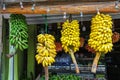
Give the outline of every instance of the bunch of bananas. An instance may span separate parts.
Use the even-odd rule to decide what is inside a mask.
[[[99,14],[101,13],[97,14],[93,19],[92,17],[91,25],[92,23],[91,28],[90,39],[88,41],[89,47],[90,45],[92,49],[93,48],[96,52],[105,53],[105,54],[111,51],[112,49],[113,44],[112,43],[112,20],[111,16],[103,14]]]
[[[38,63],[38,64],[42,63],[43,67],[44,67],[51,65],[54,61],[55,63],[55,59],[54,59],[57,53],[56,52],[56,47],[54,42],[55,40],[54,36],[53,36],[49,34],[39,34],[37,37],[37,42],[38,40],[37,47],[37,53],[39,53],[35,56]]]
[[[28,43],[27,45],[28,41],[28,30],[26,20],[24,15],[20,14],[11,14],[10,17],[10,22],[9,20],[10,28],[10,34],[9,38],[10,42],[11,45],[15,46],[16,49],[18,49],[22,50],[28,48]]]
[[[65,51],[65,52],[69,52],[69,48],[72,48],[75,53],[78,49],[79,51],[80,43],[80,36],[79,38],[80,33],[78,32],[80,32],[79,27],[79,22],[76,20],[72,20],[74,21],[69,22],[69,20],[65,20],[67,21],[63,23],[65,24],[61,25],[63,26],[61,32],[62,37],[61,38],[62,46]]]

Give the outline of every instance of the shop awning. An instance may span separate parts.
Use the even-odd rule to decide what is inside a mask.
[[[99,8],[100,13],[101,12],[108,13],[116,13],[120,12],[119,6],[120,6],[119,2],[114,1],[98,2],[85,2],[75,1],[71,0],[73,1],[52,1],[54,2],[50,1],[52,2],[47,1],[39,2],[23,2],[23,7],[25,8],[21,9],[20,3],[16,2],[18,3],[8,3],[7,1],[5,8],[7,9],[3,10],[1,7],[0,12],[0,13],[4,14],[8,13],[23,14],[61,14],[65,13],[70,14],[80,14],[78,13],[83,12],[85,14],[91,14],[96,13]],[[4,3],[3,4],[4,6]]]

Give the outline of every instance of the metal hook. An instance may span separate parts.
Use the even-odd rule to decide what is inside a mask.
[[[47,15],[50,11],[50,8],[48,7],[46,11],[47,11]]]
[[[35,0],[31,0],[33,4],[31,10],[34,10],[36,5],[34,1]]]
[[[80,17],[83,17],[83,12],[80,12]]]
[[[83,12],[80,12],[81,22],[82,31],[86,31],[86,28],[83,23]]]
[[[119,9],[118,3],[119,5],[119,0],[115,2],[115,9]]]
[[[83,25],[83,21],[82,23],[83,19],[83,12],[80,12],[81,22],[82,27]]]
[[[32,6],[31,10],[34,10],[35,8],[35,2]]]
[[[6,5],[7,4],[3,3],[3,10],[6,10]]]
[[[97,14],[100,14],[99,8],[96,8],[97,12]]]
[[[63,17],[65,20],[66,18],[66,12],[62,13],[64,14]]]
[[[20,1],[20,5],[21,9],[25,8],[23,7],[23,3],[24,2]]]

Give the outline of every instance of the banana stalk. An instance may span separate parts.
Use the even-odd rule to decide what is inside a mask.
[[[49,77],[48,66],[46,67],[44,67],[45,73],[45,80],[49,80]]]
[[[77,73],[79,74],[80,73],[78,65],[74,55],[74,52],[71,48],[70,50],[70,54],[73,62],[75,66],[76,72]]]
[[[93,62],[91,72],[96,73],[97,66],[99,59],[101,55],[101,52],[97,52]]]

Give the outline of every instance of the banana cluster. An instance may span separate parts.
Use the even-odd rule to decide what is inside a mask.
[[[49,34],[39,34],[37,37],[37,42],[38,40],[37,47],[37,53],[39,53],[35,56],[38,63],[38,64],[42,63],[43,67],[51,65],[54,61],[55,63],[55,59],[54,59],[57,53],[56,52],[56,47],[54,42],[55,40],[54,36],[53,36]]]
[[[111,16],[103,14],[98,14],[93,18],[92,19],[91,24],[91,28],[90,39],[88,41],[89,47],[90,45],[92,49],[93,48],[96,52],[107,53],[111,51],[112,49],[113,44],[112,43],[112,23],[113,25]]]
[[[62,46],[65,51],[65,52],[69,52],[69,49],[72,48],[75,53],[78,49],[79,51],[80,43],[80,39],[79,34],[80,36],[79,22],[76,20],[72,20],[74,21],[69,22],[69,20],[65,20],[67,21],[63,23],[65,24],[62,25],[61,35],[63,36],[61,38]]]
[[[9,22],[10,26],[10,34],[9,38],[10,42],[11,45],[15,46],[16,49],[18,49],[22,50],[28,48],[28,43],[27,45],[28,41],[28,30],[26,20],[24,15],[20,14],[12,14],[11,13]]]

